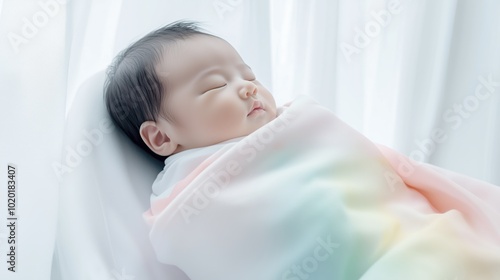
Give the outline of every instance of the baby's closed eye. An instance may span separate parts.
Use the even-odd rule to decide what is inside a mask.
[[[227,80],[223,77],[219,75],[214,75],[209,77],[210,78],[205,81],[204,82],[205,86],[203,88],[202,93],[206,93],[210,91],[219,89],[224,88],[228,84]],[[257,82],[256,77],[252,71],[249,71],[242,74],[241,78],[247,81],[253,82]]]
[[[228,84],[226,83],[222,83],[224,84],[215,85],[207,87],[207,90],[204,91],[204,93],[214,90],[223,88],[224,87]]]
[[[223,76],[217,75],[212,75],[207,79],[202,82],[203,86],[202,89],[202,93],[205,93],[209,91],[222,88],[226,86],[227,85],[227,81],[226,80]]]

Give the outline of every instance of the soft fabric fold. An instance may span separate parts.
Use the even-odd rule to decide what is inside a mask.
[[[174,184],[168,195],[158,195],[143,217],[151,227],[150,238],[159,261],[179,267],[193,280],[262,279],[500,279],[500,189],[496,186],[426,164],[414,162],[389,148],[375,144],[337,118],[333,113],[306,97],[300,97],[285,108],[276,119],[240,140],[216,150],[187,175]]]

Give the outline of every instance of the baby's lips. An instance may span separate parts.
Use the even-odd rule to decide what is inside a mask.
[[[247,116],[251,114],[255,109],[264,109],[262,104],[261,102],[256,100],[256,101],[253,102],[251,109],[247,115]]]

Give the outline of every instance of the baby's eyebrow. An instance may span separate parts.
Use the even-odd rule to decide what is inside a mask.
[[[203,78],[208,75],[221,69],[223,67],[218,66],[215,66],[205,69],[197,74],[196,75],[194,78],[194,80],[198,80]],[[247,68],[251,71],[252,71],[251,67],[245,63],[240,63],[236,65],[238,67],[236,68],[244,69],[242,68]]]
[[[198,73],[194,78],[194,80],[198,80],[216,71],[221,69],[221,67],[217,66],[212,66],[214,67],[210,67]]]

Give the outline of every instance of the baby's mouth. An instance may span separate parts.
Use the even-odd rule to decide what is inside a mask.
[[[259,101],[254,101],[254,102],[249,113],[248,112],[247,116],[251,116],[261,112],[265,110],[264,109],[262,103]]]

